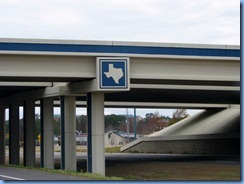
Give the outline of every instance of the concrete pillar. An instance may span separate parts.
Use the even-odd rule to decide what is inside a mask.
[[[45,99],[41,99],[41,167],[54,169],[54,140],[53,121],[53,99],[51,98],[43,98]]]
[[[88,172],[96,173],[98,174],[105,175],[105,165],[104,134],[104,94],[100,92],[95,92],[91,93],[87,93],[87,101],[88,129],[88,166]]]
[[[34,100],[24,101],[24,165],[34,167],[35,165],[35,102]]]
[[[19,155],[20,151],[19,136],[20,127],[19,124],[19,105],[15,104],[11,104],[9,107],[9,163],[12,164],[19,165]]]
[[[6,164],[5,163],[5,109],[2,107],[0,107],[0,165]]]
[[[76,105],[76,101],[75,97],[71,96],[63,96],[65,97],[61,97],[61,169],[65,170],[76,171],[77,166],[76,165]]]

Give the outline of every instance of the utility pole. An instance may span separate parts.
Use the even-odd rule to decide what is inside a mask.
[[[134,108],[134,140],[138,139],[137,138],[136,136],[137,134],[137,125],[136,112],[136,108]]]
[[[127,140],[129,143],[129,127],[128,114],[128,108],[126,108],[126,116],[127,130]]]

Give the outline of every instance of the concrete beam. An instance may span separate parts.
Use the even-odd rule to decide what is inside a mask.
[[[202,86],[194,85],[164,85],[140,84],[131,84],[131,88],[142,89],[168,89],[185,90],[205,90],[212,91],[210,90],[219,91],[240,91],[240,87],[232,86],[212,86],[200,85]]]
[[[240,58],[226,57],[211,57],[203,56],[195,57],[190,55],[191,59],[187,56],[180,55],[176,57],[163,55],[161,56],[139,54],[130,56],[130,74],[131,79],[160,79],[183,80],[200,80],[223,81],[240,81]],[[0,78],[7,80],[10,77],[18,79],[20,77],[30,79],[37,78],[41,82],[45,77],[45,80],[53,82],[59,78],[61,82],[64,81],[75,81],[83,79],[88,80],[96,78],[96,57],[102,54],[93,53],[92,56],[87,53],[81,57],[69,56],[63,56],[60,52],[59,55],[54,56],[48,55],[24,55],[2,54],[0,58]],[[12,64],[8,65],[10,61]]]
[[[0,99],[0,104],[1,104],[5,105],[3,104],[16,103],[16,102],[20,103],[25,100],[38,100],[42,98],[56,97],[57,96],[64,95],[65,93],[65,87],[63,86],[56,86],[52,87],[48,87],[41,89],[33,90],[25,92],[21,92],[4,98]]]
[[[132,108],[136,107],[137,108],[156,108],[167,109],[165,108],[174,109],[180,108],[189,109],[214,109],[216,108],[221,109],[228,108],[234,105],[230,104],[214,104],[190,103],[163,103],[139,102],[122,102],[116,101],[118,102],[105,101],[104,103],[104,107],[107,108],[124,108],[128,107]],[[87,106],[87,102],[85,101],[76,101],[76,107],[83,107],[85,108]],[[60,101],[54,101],[54,106],[60,106]],[[36,101],[36,105],[40,105],[40,103]]]
[[[24,87],[22,86],[27,87],[51,87],[53,85],[52,82],[13,82],[9,81],[7,82],[0,82],[0,86],[9,86],[13,87],[18,86]]]
[[[65,81],[61,79],[67,78],[95,78],[95,57],[89,57],[85,56],[81,58],[80,57],[60,56],[52,56],[30,55],[21,55],[7,54],[5,55],[1,55],[0,60],[0,69],[1,67],[0,76],[3,77],[19,78],[21,77],[26,78],[33,81],[33,78],[43,78],[48,79],[47,81],[55,82],[59,77],[60,82]],[[11,62],[11,65],[8,63]]]
[[[142,102],[105,102],[105,107],[110,108],[124,108],[128,107],[132,108],[136,107],[137,108],[149,108],[174,109],[180,108],[189,109],[217,109],[221,108],[223,109],[228,108],[232,105],[230,104],[210,104],[192,103],[160,103]],[[79,106],[79,102],[78,105],[76,106]],[[83,103],[80,104],[83,105]]]
[[[130,58],[130,69],[131,73],[130,78],[133,79],[163,79],[168,80],[166,79],[173,80],[192,80],[215,81],[240,81],[240,61],[236,60],[218,60],[210,59],[204,61],[200,59],[190,59],[192,60],[181,58],[175,59],[145,58]]]

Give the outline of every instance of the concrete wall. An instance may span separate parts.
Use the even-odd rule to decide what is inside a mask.
[[[174,137],[168,136],[164,138],[164,140],[156,141],[148,139],[146,141],[142,141],[131,148],[127,149],[127,152],[133,152],[150,153],[179,154],[188,154],[211,155],[240,155],[240,135],[231,135],[227,136],[225,133],[221,135],[212,135],[186,136]]]

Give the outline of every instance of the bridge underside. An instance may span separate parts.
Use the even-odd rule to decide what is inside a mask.
[[[240,104],[240,93],[239,88],[240,82],[234,81],[230,81],[226,82],[222,81],[212,81],[178,80],[131,80],[131,87],[130,91],[104,93],[105,97],[105,106],[110,107],[138,107],[151,108],[149,107],[157,108],[177,108],[177,106],[180,108],[225,108],[232,104]],[[86,93],[82,92],[83,84],[82,79],[81,82],[70,83],[64,82],[61,83],[40,81],[33,82],[33,81],[23,82],[15,81],[5,82],[0,82],[0,92],[1,100],[0,98],[1,105],[8,104],[13,100],[20,103],[31,97],[37,100],[44,97],[51,96],[55,99],[59,100],[59,96],[63,96],[62,92],[66,91],[68,95],[76,96],[77,101],[79,101],[78,105],[86,106]],[[75,92],[69,91],[69,85],[73,84],[77,87]]]
[[[206,90],[202,91],[198,90],[171,89],[159,89],[133,88],[128,92],[123,92],[107,94],[105,96],[105,100],[107,101],[111,101],[134,102],[151,102],[158,103],[162,102],[167,103],[192,103],[205,104],[203,103],[212,104],[239,104],[240,100],[240,96],[239,92],[233,91],[218,91]]]

